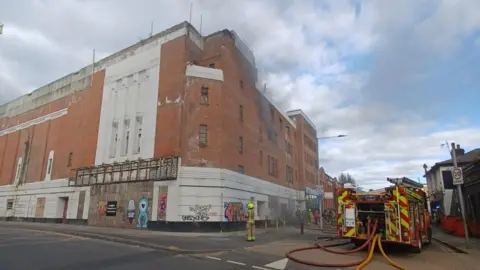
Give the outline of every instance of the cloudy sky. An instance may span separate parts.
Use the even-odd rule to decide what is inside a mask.
[[[317,125],[320,136],[348,134],[347,138],[320,140],[319,152],[321,164],[333,177],[344,171],[352,174],[363,187],[372,188],[384,186],[386,176],[407,176],[417,179],[422,173],[424,163],[430,165],[448,158],[447,149],[439,147],[445,140],[458,142],[468,150],[480,146],[480,68],[480,0],[405,0],[399,1],[365,0],[299,1],[267,0],[193,0],[192,24],[200,29],[200,16],[203,15],[202,33],[207,34],[226,28],[236,30],[254,51],[261,77],[268,85],[269,95],[285,109],[303,109]],[[89,64],[93,47],[103,57],[139,41],[148,35],[153,20],[155,33],[188,19],[191,0],[14,0],[0,0],[0,22],[5,24],[4,32],[0,39],[0,104]]]

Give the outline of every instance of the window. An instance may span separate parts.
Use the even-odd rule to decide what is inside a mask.
[[[287,164],[286,169],[286,182],[289,183],[293,183],[293,169],[289,166]]]
[[[47,170],[47,174],[51,174],[52,164],[53,160],[54,159],[50,158],[48,160]]]
[[[19,157],[17,162],[17,166],[15,175],[14,184],[16,185],[18,182],[20,178],[21,171],[23,158],[21,157]]]
[[[118,120],[114,120],[112,124],[112,131],[110,141],[109,157],[111,158],[115,158],[116,154],[116,150],[118,139]]]
[[[286,132],[289,137],[290,135],[290,127],[288,126],[284,127],[286,128]]]
[[[127,117],[125,117],[124,120],[123,130],[122,143],[122,150],[121,155],[124,156],[128,154],[130,139],[130,119]]]
[[[244,174],[245,173],[244,168],[244,166],[242,165],[238,165],[238,170],[237,168],[238,172],[239,173]]]
[[[259,154],[259,163],[262,167],[263,165],[263,151],[260,151]]]
[[[241,123],[243,123],[243,106],[241,105],[239,105],[239,118]]]
[[[74,153],[70,152],[68,157],[67,166],[67,167],[71,167],[72,166],[73,154]]]
[[[274,176],[278,176],[278,160],[270,156],[268,156],[269,170],[269,175]]]
[[[272,122],[274,122],[275,114],[273,106],[270,106],[271,121]]]
[[[201,92],[200,103],[203,104],[209,104],[209,98],[208,93],[209,95],[208,91],[209,91],[208,87],[203,87],[201,88]]]
[[[259,129],[259,141],[262,142],[263,142],[263,131],[261,127]]]
[[[244,151],[243,146],[243,137],[240,136],[238,139],[238,149],[239,153],[243,154],[243,149]]]
[[[215,63],[210,63],[209,66],[209,68],[215,68]]]
[[[208,125],[200,125],[199,132],[199,146],[203,146],[203,147],[207,146]]]
[[[276,132],[274,134],[274,143],[277,143],[278,136]]]
[[[279,119],[280,127],[280,131],[284,130],[283,129],[283,121],[280,117]]]
[[[14,201],[13,199],[8,199],[7,202],[7,210],[9,210],[13,209],[13,205]]]
[[[143,120],[143,116],[139,115],[136,116],[135,127],[134,143],[133,150],[133,154],[139,154],[141,151],[142,134]]]
[[[285,147],[286,147],[285,151],[289,154],[291,155],[292,153],[292,145],[287,141],[285,141]]]
[[[49,153],[46,172],[45,179],[45,181],[50,181],[51,179],[52,170],[54,159],[54,152],[52,149]]]
[[[243,81],[241,80],[240,79],[239,84],[240,89],[243,89],[244,87]]]

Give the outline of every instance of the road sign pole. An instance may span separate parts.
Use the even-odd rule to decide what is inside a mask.
[[[461,216],[462,216],[466,246],[467,250],[469,247],[469,239],[468,230],[465,211],[465,205],[463,197],[462,186],[463,178],[463,172],[461,172],[459,180],[460,179],[462,179],[462,182],[456,185],[457,190],[460,204]],[[451,154],[454,166],[454,170],[458,168],[457,164],[456,153],[455,151],[456,147],[455,143],[452,143],[452,152]],[[453,177],[456,174],[452,174]]]

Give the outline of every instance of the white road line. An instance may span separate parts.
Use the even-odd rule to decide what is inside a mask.
[[[234,261],[227,260],[227,264],[228,263],[239,265],[245,266],[247,264],[243,263]]]
[[[220,261],[221,259],[216,257],[206,256],[206,258],[214,260],[216,260]]]
[[[262,270],[271,270],[269,269],[257,266],[252,266],[252,268]]]

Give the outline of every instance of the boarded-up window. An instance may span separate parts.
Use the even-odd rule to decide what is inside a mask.
[[[45,199],[46,198],[37,198],[35,213],[35,217],[40,218],[44,217]]]

